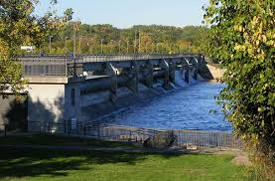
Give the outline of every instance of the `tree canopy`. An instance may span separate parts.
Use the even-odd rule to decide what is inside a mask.
[[[42,31],[41,26],[39,26],[42,21],[36,21],[35,17],[32,14],[36,2],[33,0],[24,0],[20,1],[14,0],[5,0],[0,2],[0,83],[1,81],[0,90],[0,94],[8,90],[15,92],[22,89],[23,82],[21,78],[21,68],[19,64],[12,60],[15,60],[15,55],[18,50],[18,47],[21,45],[30,43],[35,45],[39,36],[41,36]]]
[[[76,45],[78,54],[131,54],[135,52],[138,53],[164,53],[168,54],[181,53],[199,53],[203,52],[203,43],[201,40],[205,38],[209,29],[201,26],[189,26],[181,28],[169,26],[151,25],[150,26],[138,25],[131,28],[124,29],[120,29],[108,24],[101,24],[95,25],[81,24],[81,22],[70,22],[61,30],[52,33],[52,42],[45,41],[44,45],[41,50],[37,50],[37,52],[42,51],[49,54],[67,54],[73,51],[74,31],[75,26],[77,23],[79,27],[76,33]],[[47,49],[49,48],[48,43],[51,43],[51,50]]]
[[[39,1],[37,0],[1,0],[0,3],[0,84],[0,95],[4,96],[8,92],[19,93],[19,91],[23,90],[25,81],[22,78],[21,66],[15,57],[21,53],[20,48],[22,46],[34,46],[39,47],[45,41],[45,37],[47,37],[54,31],[58,30],[66,21],[70,19],[72,15],[72,11],[68,10],[65,11],[65,17],[56,17],[53,13],[49,12],[42,17],[38,17],[34,15],[34,11],[36,6]],[[57,0],[51,0],[50,3],[55,4]]]
[[[209,44],[209,52],[213,58],[220,60],[226,69],[224,80],[227,86],[221,93],[220,98],[224,106],[223,107],[229,121],[233,124],[234,130],[256,153],[254,158],[262,158],[274,167],[275,133],[275,56],[275,0],[210,0],[210,5],[206,9],[205,17],[207,22],[212,25],[210,34],[211,40]]]

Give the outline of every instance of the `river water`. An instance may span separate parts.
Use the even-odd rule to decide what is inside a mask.
[[[216,97],[224,86],[223,84],[208,82],[201,82],[179,90],[175,90],[164,95],[153,99],[150,101],[130,107],[116,114],[104,118],[108,123],[126,126],[160,129],[187,129],[196,130],[219,131],[231,131],[232,129],[231,125],[225,121],[221,110],[221,106],[216,104],[215,95]]]

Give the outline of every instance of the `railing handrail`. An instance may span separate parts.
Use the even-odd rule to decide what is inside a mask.
[[[176,58],[183,57],[181,58],[188,57],[197,57],[202,55],[196,54],[137,54],[135,55],[79,55],[75,58],[77,63],[88,62],[96,62],[117,61],[121,61],[140,60],[144,60],[163,59],[167,59]],[[65,61],[70,62],[74,61],[73,57],[62,55],[49,55],[45,56],[33,55],[29,55],[27,56],[23,56],[17,57],[22,63],[25,62],[38,62],[36,61],[43,62],[54,62]]]
[[[24,68],[23,69],[25,75],[33,75],[52,76],[50,75],[59,76],[68,76],[68,68],[75,64],[98,63],[112,62],[135,61],[157,60],[161,60],[178,59],[189,59],[196,60],[194,64],[198,63],[197,58],[202,56],[201,55],[183,54],[173,54],[169,55],[163,54],[138,54],[134,55],[120,55],[122,56],[114,55],[78,55],[74,60],[72,57],[66,56],[27,56],[17,57],[17,58]]]

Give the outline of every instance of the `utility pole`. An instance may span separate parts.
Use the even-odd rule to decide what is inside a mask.
[[[134,47],[134,56],[136,54],[136,50],[137,40],[137,30],[135,30],[135,34]]]
[[[76,24],[74,24],[74,47],[73,54],[74,68],[74,77],[78,76],[77,75],[76,70]]]
[[[51,53],[52,45],[51,46],[52,42],[52,37],[54,36],[49,36],[49,55]]]
[[[73,57],[75,60],[76,56],[76,23],[74,26],[74,39],[73,43],[74,47],[73,50]]]
[[[129,40],[127,40],[127,55],[129,52]]]
[[[141,33],[139,29],[139,47],[138,51],[140,54],[141,50]]]
[[[68,53],[66,50],[67,50],[67,41],[68,37],[66,36],[64,39],[64,47],[65,51],[67,52],[64,53]]]

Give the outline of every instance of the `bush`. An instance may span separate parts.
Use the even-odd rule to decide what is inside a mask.
[[[174,133],[173,131],[168,131],[164,132],[160,132],[156,134],[151,138],[149,138],[144,141],[143,146],[149,148],[168,148],[172,146],[176,143],[177,137]]]

